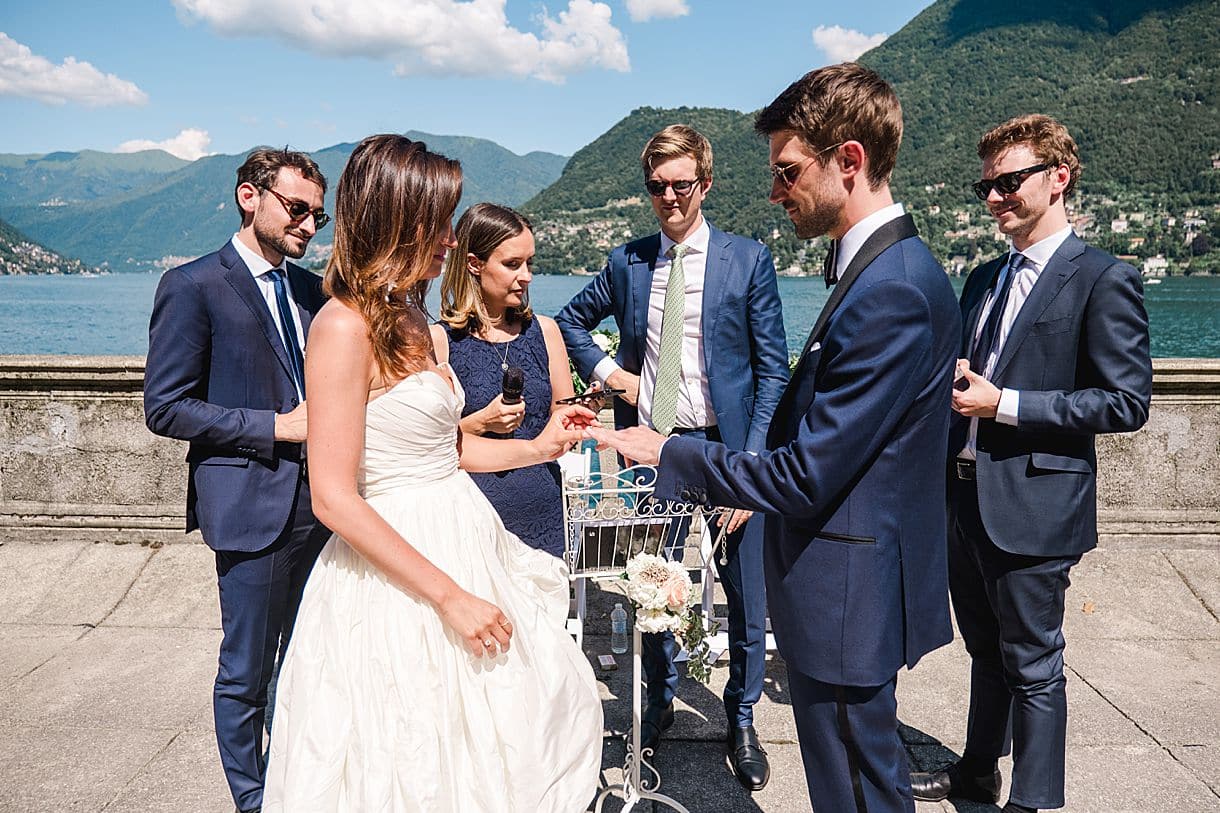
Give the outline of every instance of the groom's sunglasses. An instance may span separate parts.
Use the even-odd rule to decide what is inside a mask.
[[[986,179],[978,181],[972,184],[973,191],[980,200],[986,201],[993,188],[1005,195],[1009,195],[1018,191],[1027,177],[1038,172],[1055,168],[1057,164],[1041,163],[1030,167],[1002,174],[992,179]]]
[[[260,187],[277,198],[282,205],[294,224],[302,222],[310,215],[314,216],[315,230],[320,230],[329,223],[331,218],[322,208],[312,209],[305,202],[288,198],[268,187]]]

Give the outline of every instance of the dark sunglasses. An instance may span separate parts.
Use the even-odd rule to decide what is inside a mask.
[[[1057,164],[1042,163],[1030,167],[1002,174],[992,179],[979,180],[971,185],[976,197],[985,202],[994,188],[1002,194],[1009,195],[1018,191],[1027,177],[1038,172],[1055,168]]]
[[[696,179],[694,180],[681,180],[673,181],[651,180],[646,181],[644,185],[649,194],[654,197],[663,197],[667,188],[672,188],[676,196],[687,197],[700,182],[700,180]]]
[[[770,164],[770,171],[774,181],[778,181],[785,190],[790,190],[799,178],[808,164],[824,153],[842,146],[844,142],[840,142],[819,151],[807,159],[786,164]],[[796,170],[795,174],[791,173]]]
[[[322,208],[312,209],[304,202],[287,198],[269,187],[260,187],[277,198],[283,206],[293,223],[303,222],[309,215],[313,216],[316,230],[320,230],[330,222],[331,218]]]

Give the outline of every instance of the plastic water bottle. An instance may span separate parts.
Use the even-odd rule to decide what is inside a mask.
[[[628,616],[621,603],[616,603],[614,610],[610,613],[611,625],[611,639],[610,646],[613,654],[623,654],[627,652],[629,647],[627,630]]]

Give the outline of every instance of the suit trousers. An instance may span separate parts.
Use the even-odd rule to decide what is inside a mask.
[[[813,813],[914,813],[915,807],[910,785],[909,761],[897,727],[896,677],[882,685],[874,687],[853,687],[825,683],[790,668],[788,676],[793,709]]]
[[[723,697],[729,729],[753,725],[753,707],[761,698],[765,668],[766,646],[766,603],[763,570],[762,517],[757,517],[725,539],[725,565],[718,553],[715,557],[717,570],[726,596],[729,648],[729,674]],[[642,635],[641,661],[647,684],[647,701],[650,706],[665,707],[672,701],[680,678],[673,659],[679,649],[671,633]],[[713,427],[708,430],[693,430],[683,434],[693,438],[720,441],[719,433]],[[686,534],[690,521],[678,522],[670,538]]]
[[[961,481],[951,476],[949,491],[949,584],[954,612],[971,661],[971,686],[965,757],[975,764],[991,764],[1013,747],[1013,776],[1009,801],[1037,809],[1055,809],[1064,805],[1064,789],[1067,706],[1063,656],[1065,641],[1062,630],[1065,594],[1070,582],[1069,571],[1081,556],[1041,557],[1012,554],[993,545],[980,519],[976,481]]]
[[[215,551],[223,631],[213,702],[216,734],[223,768],[237,807],[243,810],[261,807],[265,769],[263,738],[269,687],[273,669],[287,648],[305,584],[316,559],[331,533],[313,517],[308,481],[301,478],[289,522],[273,544],[255,552]],[[237,510],[257,510],[256,506]]]

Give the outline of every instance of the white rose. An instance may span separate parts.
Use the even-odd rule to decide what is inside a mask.
[[[604,352],[608,352],[610,344],[610,339],[606,334],[600,333],[594,333],[592,336],[592,340],[597,347]]]

